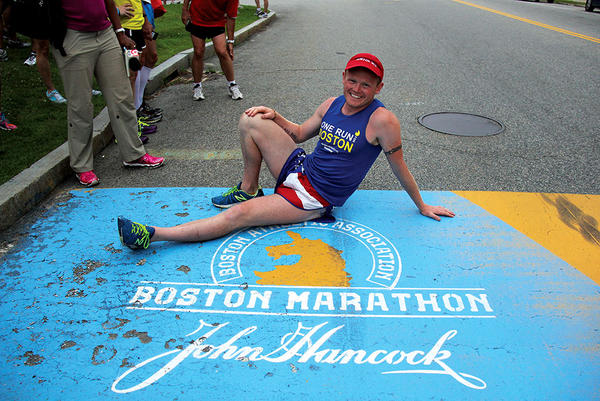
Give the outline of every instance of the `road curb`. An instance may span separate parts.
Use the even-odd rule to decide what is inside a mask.
[[[66,178],[73,174],[69,165],[68,143],[66,142],[36,162],[31,166],[0,186],[0,231],[8,228],[38,204]],[[191,65],[193,50],[189,49],[177,54],[153,69],[145,92],[151,94]],[[93,140],[94,154],[98,154],[109,144],[113,137],[106,106],[94,119],[94,127]],[[260,19],[236,32],[236,43],[240,43],[246,40],[254,33],[271,22],[276,16],[275,12],[270,12],[267,18]],[[205,55],[206,59],[215,55],[212,43],[206,45]]]

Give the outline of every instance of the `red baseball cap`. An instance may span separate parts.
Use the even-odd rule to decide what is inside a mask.
[[[346,66],[346,70],[353,68],[360,67],[366,68],[375,74],[379,79],[383,79],[384,71],[383,65],[379,59],[375,56],[371,54],[367,53],[360,53],[353,56],[348,62]]]

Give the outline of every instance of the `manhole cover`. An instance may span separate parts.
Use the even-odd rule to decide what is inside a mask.
[[[442,133],[461,136],[487,136],[499,134],[504,131],[504,127],[502,123],[486,117],[467,113],[447,112],[440,112],[425,115],[419,118],[418,122],[426,128]]]

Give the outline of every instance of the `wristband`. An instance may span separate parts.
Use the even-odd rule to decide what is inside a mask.
[[[226,43],[228,44],[232,44],[236,41],[234,40],[228,40],[230,39],[226,40]]]
[[[115,32],[116,33],[125,32],[125,29],[121,27],[122,28],[115,29],[114,33]]]

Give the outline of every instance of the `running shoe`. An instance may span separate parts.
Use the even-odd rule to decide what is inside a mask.
[[[193,88],[193,100],[197,101],[198,100],[204,100],[205,98],[205,97],[203,93],[202,88],[199,84],[195,84]]]
[[[267,18],[268,16],[268,14],[264,11],[262,11],[256,15],[258,16],[256,17],[261,18]]]
[[[99,184],[99,179],[96,175],[93,170],[88,171],[80,173],[76,173],[76,176],[80,183],[81,184],[87,187],[91,187]]]
[[[46,91],[46,95],[49,100],[54,103],[61,104],[66,103],[67,101],[56,89],[51,91]]]
[[[154,115],[150,115],[138,114],[138,122],[143,122],[141,123],[152,125],[157,123],[161,121],[162,120],[162,116]]]
[[[18,129],[16,125],[9,122],[3,112],[0,112],[0,129],[10,131]]]
[[[228,89],[229,89],[229,93],[232,99],[234,100],[238,100],[243,99],[243,96],[239,88],[239,85],[235,84],[231,84]]]
[[[139,108],[145,113],[150,114],[156,115],[154,114],[160,114],[162,117],[163,111],[163,110],[157,107],[156,108],[150,107],[144,100]]]
[[[162,166],[164,162],[164,157],[155,157],[150,155],[147,153],[138,159],[131,162],[123,162],[123,165],[127,167],[147,167],[156,168]]]
[[[139,123],[138,125],[138,133],[137,133],[139,138],[142,143],[142,144],[146,144],[149,140],[148,136],[142,135],[142,132],[139,127]],[[116,145],[118,142],[118,141],[115,137],[114,141]],[[152,133],[156,132],[156,129],[155,129]]]
[[[120,216],[118,219],[118,230],[121,243],[134,250],[142,248],[142,249],[146,249],[150,246],[151,239],[155,232],[153,227],[140,224],[129,220]]]
[[[147,124],[154,124],[161,121],[162,119],[162,114],[160,114],[156,113],[156,114],[144,112],[141,108],[136,111],[136,114],[139,122],[140,120],[143,122]]]
[[[6,50],[0,48],[0,62],[3,62],[8,61],[8,54]]]
[[[142,128],[141,131],[140,136],[148,135],[156,133],[158,129],[156,125],[149,125],[147,126]]]
[[[29,66],[33,66],[36,64],[37,60],[36,52],[31,52],[29,56],[24,62],[25,65]]]
[[[24,42],[21,40],[17,38],[18,39],[9,39],[8,42],[8,47],[11,48],[18,49],[27,47],[31,46],[31,43],[29,42]]]
[[[143,135],[147,135],[155,133],[158,129],[156,125],[152,125],[145,122],[140,119],[138,119],[138,134],[139,136]]]
[[[228,190],[221,195],[216,197],[213,197],[212,200],[213,205],[220,208],[228,208],[242,202],[255,198],[259,197],[264,196],[262,188],[260,187],[255,195],[251,195],[241,189],[241,181],[238,185]]]

